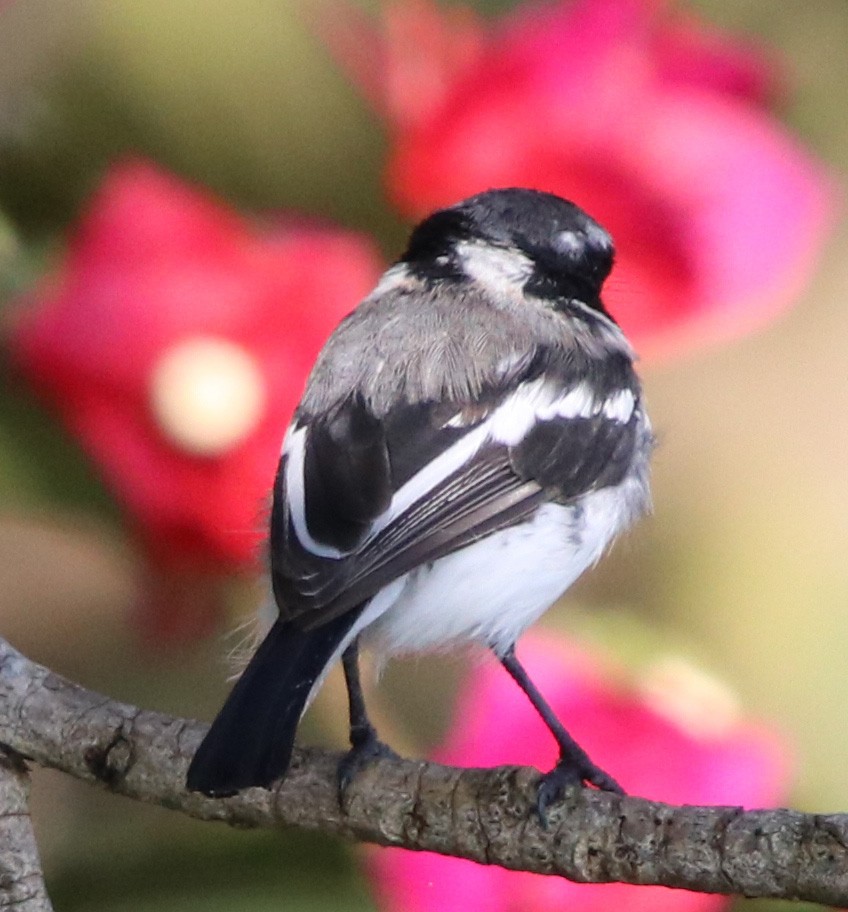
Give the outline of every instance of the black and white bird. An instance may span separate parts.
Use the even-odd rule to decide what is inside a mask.
[[[569,784],[580,782],[619,792],[620,788],[572,739],[532,683],[513,651],[519,636],[601,555],[613,538],[649,508],[648,462],[653,443],[629,344],[601,301],[601,288],[613,265],[613,243],[607,232],[576,205],[547,193],[520,188],[486,191],[428,217],[413,231],[404,257],[384,274],[374,291],[337,328],[319,355],[285,439],[274,490],[270,537],[271,578],[279,616],[245,669],[192,761],[187,787],[217,797],[251,786],[266,786],[287,772],[299,720],[330,666],[341,656],[349,692],[351,750],[339,770],[343,787],[364,761],[385,750],[367,717],[359,677],[359,643],[384,656],[424,651],[472,641],[491,649],[543,717],[559,746],[561,760],[540,780],[539,813]]]

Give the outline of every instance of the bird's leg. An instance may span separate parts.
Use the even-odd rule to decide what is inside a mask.
[[[502,665],[526,695],[545,723],[556,741],[560,751],[560,759],[552,770],[542,776],[537,794],[537,810],[541,821],[545,824],[547,807],[561,796],[565,788],[570,785],[588,783],[602,790],[624,794],[624,790],[614,779],[594,763],[566,730],[516,657],[513,646],[507,652],[499,656]]]
[[[396,756],[393,751],[379,740],[376,732],[367,715],[359,671],[359,644],[356,638],[342,654],[342,660],[349,701],[350,735],[351,749],[342,760],[338,770],[340,798],[358,771],[371,760],[379,757]]]

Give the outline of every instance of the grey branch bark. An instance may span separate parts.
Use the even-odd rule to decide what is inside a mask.
[[[0,743],[31,760],[130,797],[177,810],[197,818],[253,827],[298,826],[383,845],[431,851],[513,869],[562,876],[576,881],[654,884],[705,892],[804,900],[838,906],[848,905],[848,814],[814,815],[785,810],[745,811],[735,807],[678,807],[579,788],[550,810],[547,829],[540,825],[533,811],[537,771],[525,768],[459,769],[421,761],[381,759],[361,772],[347,792],[343,807],[338,802],[335,773],[339,754],[307,749],[297,751],[288,777],[271,791],[252,789],[226,800],[212,800],[184,790],[185,768],[207,727],[199,723],[134,708],[81,688],[30,661],[0,639]]]
[[[19,912],[51,912],[52,908],[46,892],[39,856],[28,808],[29,786],[29,776],[24,762],[17,754],[0,749],[0,910],[13,908]]]

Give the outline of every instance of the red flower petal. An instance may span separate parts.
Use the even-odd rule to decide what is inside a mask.
[[[283,435],[315,356],[332,329],[372,287],[381,268],[373,246],[361,237],[335,229],[303,225],[265,229],[250,224],[209,195],[143,162],[130,162],[112,169],[75,231],[64,268],[37,293],[35,306],[24,312],[12,343],[21,369],[57,411],[101,469],[156,561],[182,568],[194,564],[221,571],[245,568],[256,561],[260,526]],[[237,421],[230,444],[227,426],[213,428],[218,449],[208,453],[174,436],[162,422],[151,387],[157,367],[170,352],[196,340],[211,340],[220,350],[232,352],[233,381],[244,383],[244,364],[264,406],[253,424],[238,425],[237,403],[211,421]],[[200,372],[197,383],[206,383],[201,344],[198,364],[187,366]]]
[[[580,0],[546,7],[523,8],[487,32],[475,33],[472,53],[462,68],[442,68],[441,87],[420,106],[413,81],[380,111],[389,118],[391,146],[386,176],[390,195],[403,212],[414,218],[485,188],[518,185],[548,190],[577,201],[608,228],[617,242],[618,260],[608,290],[608,305],[641,351],[666,352],[745,332],[788,307],[808,279],[834,208],[833,187],[823,170],[760,105],[773,91],[776,77],[765,55],[648,0]],[[395,26],[363,47],[363,56],[377,47],[388,85],[414,54],[426,61],[431,45],[404,40],[407,56],[392,52],[391,37],[404,31]],[[390,6],[385,19],[421,19],[421,0],[412,7],[402,4]],[[434,42],[442,55],[445,40]]]

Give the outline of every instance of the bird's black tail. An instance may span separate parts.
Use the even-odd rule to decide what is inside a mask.
[[[312,631],[302,631],[291,623],[277,620],[238,680],[192,760],[187,776],[187,788],[211,796],[224,796],[252,786],[266,786],[285,773],[289,766],[297,726],[312,688],[360,613],[352,611]]]

